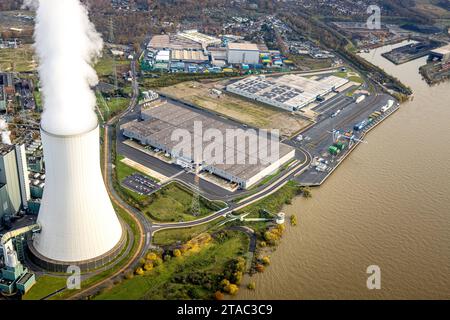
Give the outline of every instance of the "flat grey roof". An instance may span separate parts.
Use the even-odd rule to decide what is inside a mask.
[[[255,141],[258,137],[258,130],[247,130],[219,119],[194,110],[170,103],[166,103],[152,107],[142,111],[143,121],[131,121],[121,126],[121,128],[132,132],[140,136],[165,146],[167,150],[172,150],[178,145],[180,141],[173,141],[172,136],[174,130],[178,129],[187,130],[194,138],[194,123],[199,121],[202,125],[203,134],[207,129],[215,129],[219,130],[225,141],[227,130],[241,129],[235,132],[236,136],[234,145],[230,145],[222,144],[225,155],[229,157],[224,163],[214,163],[213,159],[200,159],[206,164],[214,167],[244,180],[249,179],[267,167],[272,163],[263,163],[259,158],[258,149],[255,145],[249,146],[249,141]],[[278,159],[286,155],[295,149],[283,143],[279,143]],[[198,139],[203,151],[207,146],[211,146],[212,141],[203,141],[199,135]],[[237,141],[246,141],[244,151],[237,148]],[[266,150],[270,156],[270,142],[266,141],[261,145],[266,146],[262,151]],[[238,156],[245,160],[244,164],[232,164],[237,162]],[[194,144],[191,138],[191,154],[193,154]]]

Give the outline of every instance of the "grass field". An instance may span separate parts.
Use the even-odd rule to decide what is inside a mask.
[[[193,197],[191,191],[175,182],[165,186],[161,189],[150,195],[141,195],[122,186],[120,191],[125,201],[139,209],[151,219],[156,221],[163,222],[191,221],[205,216],[223,208],[224,204],[221,202],[210,201],[200,196],[200,215],[194,216],[190,213]],[[127,177],[137,172],[153,180],[154,179],[135,169],[128,166],[122,162],[123,156],[117,155],[115,170],[117,179],[120,182]]]
[[[171,183],[149,196],[150,202],[142,211],[153,220],[163,222],[191,221],[200,218],[220,209],[224,206],[218,203],[208,201],[204,198],[200,197],[200,214],[197,216],[193,216],[190,211],[193,199],[192,193],[185,188],[176,183]]]
[[[110,118],[119,113],[127,108],[130,102],[130,99],[122,97],[104,98],[101,94],[99,91],[96,92],[97,102],[98,107],[99,105],[100,111],[105,119],[105,121],[109,120]]]
[[[130,61],[125,59],[119,58],[113,59],[113,56],[105,52],[101,58],[97,62],[95,66],[95,70],[100,78],[110,76],[114,74],[114,60],[117,68],[118,78],[121,73],[130,70]]]
[[[46,276],[42,276],[37,278],[37,282],[30,290],[27,294],[23,296],[23,300],[39,300],[60,289],[66,286],[66,277]]]
[[[249,101],[230,94],[224,94],[219,98],[210,94],[209,91],[215,85],[196,82],[185,82],[169,87],[161,88],[160,91],[168,95],[197,105],[205,109],[210,110],[254,127],[268,129],[280,129],[281,134],[285,136],[290,136],[307,126],[309,122],[301,118],[292,116],[289,112],[276,108]]]
[[[347,79],[352,82],[359,83],[363,83],[363,79],[355,72],[351,70],[347,70],[349,71],[341,71],[334,73],[334,76]]]
[[[173,244],[179,241],[181,242],[185,242],[199,234],[208,231],[214,230],[225,218],[218,218],[217,220],[207,223],[193,227],[188,228],[168,229],[159,231],[155,233],[152,238],[152,243],[159,246],[165,246]]]
[[[97,295],[94,299],[103,300],[132,300],[143,299],[147,300],[158,299],[211,299],[215,289],[211,284],[217,283],[225,269],[228,262],[233,258],[244,255],[248,249],[248,239],[244,234],[236,232],[224,241],[218,241],[214,240],[210,243],[203,247],[198,251],[189,252],[182,256],[173,258],[143,275],[144,276],[136,276],[129,280],[125,280],[121,283]],[[196,279],[194,282],[192,278]]]
[[[34,59],[34,51],[30,45],[23,45],[22,47],[14,49],[0,49],[0,70],[4,71],[19,72],[30,72],[36,70],[37,65]]]
[[[298,193],[298,187],[295,182],[290,181],[284,186],[280,189],[274,193],[248,206],[237,212],[238,214],[246,213],[250,213],[249,217],[259,217],[260,213],[263,209],[275,214],[282,210],[283,206],[295,197]]]

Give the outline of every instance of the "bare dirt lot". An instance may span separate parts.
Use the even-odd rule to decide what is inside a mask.
[[[279,129],[282,136],[286,137],[291,136],[309,125],[311,121],[293,115],[289,112],[268,106],[242,99],[234,95],[223,92],[220,97],[210,93],[211,89],[217,86],[217,83],[184,82],[173,86],[162,88],[159,91],[177,99],[192,103],[202,108],[210,110],[251,126],[264,129]]]

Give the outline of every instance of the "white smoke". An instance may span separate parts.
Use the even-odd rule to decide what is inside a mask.
[[[36,9],[35,46],[39,60],[39,73],[43,91],[44,111],[42,115],[41,127],[48,132],[61,135],[69,135],[82,133],[94,128],[97,124],[97,118],[94,110],[96,102],[95,96],[90,87],[98,83],[97,76],[91,64],[101,55],[103,41],[93,25],[89,20],[86,8],[77,0],[25,0],[25,6]]]

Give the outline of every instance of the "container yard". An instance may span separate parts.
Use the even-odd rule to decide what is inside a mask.
[[[312,127],[301,134],[301,140],[296,137],[290,140],[290,144],[297,147],[300,147],[310,153],[313,159],[309,168],[295,179],[303,185],[314,186],[321,185],[328,177],[357,145],[362,144],[364,146],[368,143],[363,139],[369,131],[388,117],[399,108],[399,104],[390,96],[385,94],[370,96],[357,104],[356,101],[342,110],[339,117],[331,117],[325,118]]]

